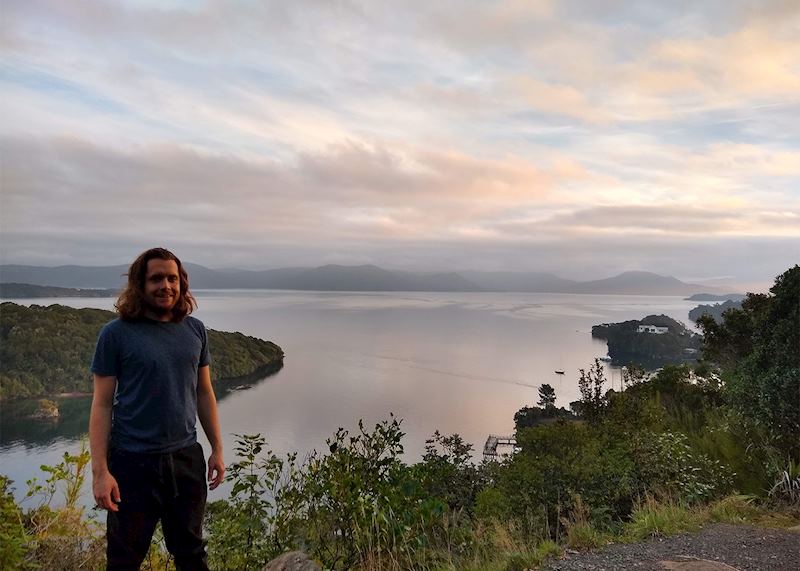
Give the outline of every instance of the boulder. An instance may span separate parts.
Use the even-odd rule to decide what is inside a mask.
[[[300,551],[293,551],[285,553],[266,564],[262,571],[321,571],[321,568],[306,554]]]

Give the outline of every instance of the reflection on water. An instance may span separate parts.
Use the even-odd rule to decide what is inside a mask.
[[[58,404],[59,416],[54,418],[35,418],[31,416],[39,407],[39,399],[27,399],[3,403],[0,419],[0,446],[4,447],[19,444],[29,447],[48,446],[57,440],[77,441],[87,433],[91,404],[91,396],[78,396],[80,397],[49,398]],[[221,404],[226,398],[240,390],[250,390],[277,372],[279,368],[265,375],[217,381],[215,385],[215,392],[218,400]]]
[[[541,383],[550,383],[556,390],[560,407],[578,398],[578,369],[588,367],[594,358],[606,354],[605,343],[591,338],[592,324],[637,319],[660,312],[685,322],[693,303],[674,297],[488,293],[371,293],[203,290],[196,292],[200,306],[196,315],[214,330],[236,331],[277,342],[285,351],[284,369],[263,380],[244,382],[252,388],[231,391],[229,386],[219,385],[220,415],[229,463],[232,459],[233,433],[264,434],[275,453],[320,449],[338,427],[353,429],[361,417],[368,426],[393,413],[404,420],[406,461],[417,461],[424,450],[425,440],[437,429],[446,434],[458,432],[479,451],[487,435],[513,432],[513,415],[521,406],[535,404]],[[39,464],[57,462],[64,450],[74,450],[88,423],[89,398],[62,400],[62,417],[55,425],[34,421],[12,422],[10,404],[3,403],[0,444],[0,470],[19,483],[36,474]],[[42,306],[51,303],[111,309],[111,299],[29,300]],[[227,495],[225,488],[212,493],[212,500]],[[619,375],[611,371],[612,383],[618,387]],[[555,369],[564,369],[567,374],[555,375]]]
[[[91,397],[82,397],[59,398],[49,399],[58,402],[60,415],[56,418],[50,419],[34,419],[29,416],[38,409],[38,400],[28,400],[6,403],[2,404],[2,417],[0,417],[0,446],[5,447],[17,443],[23,444],[34,447],[48,445],[57,439],[75,440],[80,438],[87,430],[91,401]]]

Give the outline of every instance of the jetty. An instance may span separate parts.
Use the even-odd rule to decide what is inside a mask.
[[[489,435],[484,446],[483,455],[484,460],[487,461],[496,460],[499,455],[498,451],[498,447],[512,447],[512,449],[516,447],[516,439],[512,436]]]

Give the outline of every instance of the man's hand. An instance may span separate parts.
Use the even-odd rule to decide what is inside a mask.
[[[208,473],[207,477],[209,482],[209,489],[212,490],[218,487],[222,482],[224,478],[225,466],[222,455],[212,451],[212,452],[208,460]]]
[[[118,504],[121,500],[118,484],[116,480],[110,472],[106,471],[94,476],[93,481],[93,494],[97,504],[100,508],[116,512],[119,510]]]

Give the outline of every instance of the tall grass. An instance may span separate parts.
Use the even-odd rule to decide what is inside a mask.
[[[566,533],[566,544],[569,548],[579,550],[597,548],[610,543],[610,536],[597,529],[592,523],[589,518],[589,511],[579,495],[573,497],[572,509],[568,518],[563,518],[563,522]]]
[[[710,504],[706,510],[710,521],[734,524],[746,523],[754,521],[761,512],[756,503],[756,497],[751,495],[731,495]]]
[[[644,501],[635,507],[630,520],[623,528],[623,538],[629,541],[639,541],[657,537],[662,537],[684,532],[693,532],[699,530],[705,519],[699,510],[694,510],[684,504],[670,501],[659,502],[648,496]]]

